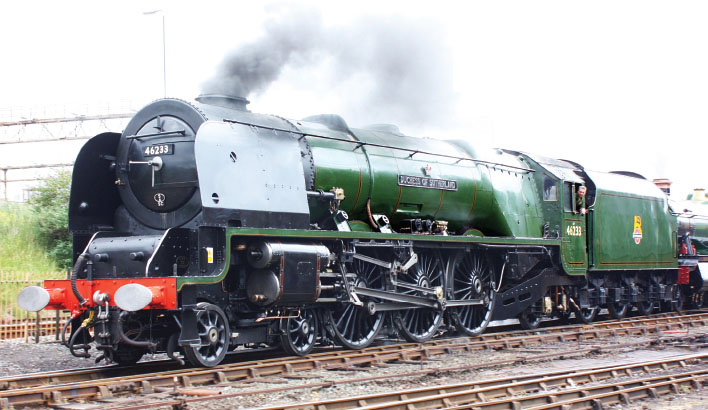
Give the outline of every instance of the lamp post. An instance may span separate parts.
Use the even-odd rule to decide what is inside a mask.
[[[162,9],[156,10],[151,11],[143,12],[143,15],[150,15],[158,13],[162,13],[162,28],[163,50],[163,87],[164,97],[166,98],[167,95],[166,90],[166,47],[165,24],[165,15]]]

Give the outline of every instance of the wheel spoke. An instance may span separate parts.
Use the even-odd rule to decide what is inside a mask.
[[[325,319],[331,323],[335,338],[339,344],[352,349],[359,349],[367,346],[372,342],[384,324],[384,315],[381,311],[371,315],[365,311],[363,306],[356,306],[352,304],[347,304],[346,308],[329,310],[325,312]],[[352,286],[358,286],[376,290],[385,290],[385,270],[379,266],[356,258],[352,263],[347,264],[348,278],[354,274],[355,278],[349,280]],[[369,250],[367,256],[382,259],[380,255],[376,252]],[[365,304],[372,299],[362,298]]]
[[[413,342],[422,342],[433,337],[442,322],[442,310],[438,308],[415,308],[397,312],[394,321],[401,335],[407,340]],[[418,287],[436,288],[443,285],[444,269],[440,254],[432,251],[419,251],[417,264],[404,275],[399,276],[399,281]],[[396,292],[402,294],[421,297],[429,297],[430,294],[401,287],[397,287]]]
[[[305,355],[312,351],[317,340],[318,328],[318,320],[315,312],[311,310],[304,310],[299,312],[298,317],[294,318],[282,319],[280,323],[281,329],[281,334],[280,338],[282,346],[287,353],[298,355]],[[303,333],[303,328],[307,324],[307,333]]]
[[[358,330],[359,324],[357,320],[358,313],[358,309],[352,309],[351,313],[347,322],[347,326],[343,329],[350,340],[356,340],[354,336],[356,331]],[[357,324],[355,326],[349,325],[351,323]]]
[[[452,294],[456,300],[469,300],[482,298],[488,300],[487,305],[479,306],[463,306],[451,308],[451,318],[453,322],[460,331],[468,335],[478,335],[485,329],[491,317],[494,297],[491,284],[492,272],[482,254],[478,252],[467,252],[457,255],[452,271]],[[481,285],[481,293],[477,293],[477,287]]]

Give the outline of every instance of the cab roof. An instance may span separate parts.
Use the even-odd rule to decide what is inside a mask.
[[[511,154],[520,155],[527,157],[537,163],[549,174],[550,174],[561,180],[577,183],[584,183],[584,181],[579,174],[584,169],[579,164],[567,160],[550,158],[530,153],[505,150],[507,152]]]

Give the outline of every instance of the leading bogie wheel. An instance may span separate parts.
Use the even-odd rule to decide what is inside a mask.
[[[397,311],[393,317],[394,325],[401,336],[407,341],[419,343],[429,340],[435,335],[443,320],[443,308],[416,307]],[[423,251],[418,253],[418,262],[406,272],[399,273],[397,280],[402,283],[424,288],[434,289],[439,288],[442,296],[444,283],[443,279],[445,270],[441,255],[437,252]],[[405,295],[422,296],[430,296],[430,293],[399,286],[397,292]]]
[[[112,361],[119,365],[131,365],[137,363],[143,356],[146,352],[146,350],[129,344],[124,342],[120,342],[112,353]],[[124,333],[127,338],[138,342],[142,337],[143,330],[143,326],[140,321],[128,318],[120,318]]]
[[[484,331],[491,320],[494,307],[495,294],[492,271],[483,255],[479,252],[466,252],[457,254],[452,266],[450,290],[452,295],[451,299],[465,301],[480,300],[479,304],[462,305],[448,308],[448,314],[452,323],[460,333],[470,336],[478,336]]]
[[[280,332],[281,330],[280,341],[281,345],[286,352],[290,354],[301,356],[309,354],[315,346],[317,339],[319,328],[319,320],[316,312],[312,309],[305,309],[299,311],[296,317],[291,317],[280,320]]]
[[[185,356],[190,363],[195,366],[212,367],[218,365],[224,358],[228,350],[230,339],[230,332],[228,320],[222,309],[215,305],[203,302],[197,305],[196,316],[197,330],[200,340],[200,346],[183,346]]]
[[[112,359],[116,364],[121,365],[131,365],[137,363],[143,356],[145,352],[144,350],[128,345],[124,343],[119,343],[117,350],[113,351]]]

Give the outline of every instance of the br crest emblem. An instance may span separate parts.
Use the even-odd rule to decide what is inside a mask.
[[[642,224],[641,217],[639,216],[634,216],[634,227],[632,236],[634,240],[637,245],[641,243],[642,237]]]
[[[166,197],[165,196],[163,193],[158,193],[154,195],[154,199],[159,207],[160,207],[164,206]]]

